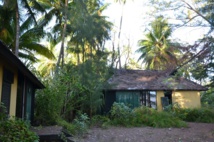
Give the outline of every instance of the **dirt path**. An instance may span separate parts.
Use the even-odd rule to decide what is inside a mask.
[[[85,135],[83,139],[79,139],[75,141],[82,142],[214,142],[214,124],[200,123],[188,123],[189,128],[163,128],[141,127],[128,128],[120,127],[113,127],[106,129],[98,128],[94,128],[90,129],[88,133]]]

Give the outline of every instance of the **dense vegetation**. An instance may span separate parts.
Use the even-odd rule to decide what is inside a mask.
[[[139,40],[139,48],[137,52],[141,53],[139,61],[143,61],[142,67],[130,57],[131,49],[131,45],[122,45],[120,41],[123,13],[116,34],[118,34],[116,39],[110,36],[113,31],[114,26],[102,13],[109,5],[99,0],[24,0],[17,1],[4,0],[0,0],[0,40],[10,48],[30,69],[45,84],[46,88],[36,92],[35,119],[34,125],[49,125],[58,124],[63,126],[73,133],[80,133],[85,131],[88,127],[89,123],[99,125],[106,127],[110,125],[137,126],[144,125],[156,127],[183,127],[187,125],[182,121],[207,122],[214,122],[213,118],[214,97],[213,88],[214,80],[213,75],[214,69],[213,30],[214,22],[213,8],[214,6],[211,0],[203,1],[194,0],[191,4],[184,0],[171,0],[167,1],[151,0],[149,2],[154,10],[150,16],[156,20],[150,22],[148,29],[145,33],[145,38]],[[152,69],[163,70],[172,69],[177,70],[177,75],[187,77],[207,86],[210,89],[202,94],[202,105],[207,108],[197,109],[182,109],[178,107],[174,107],[165,112],[161,112],[143,107],[132,110],[123,104],[114,104],[110,114],[107,116],[101,116],[97,115],[101,111],[103,104],[103,88],[108,88],[107,80],[112,73],[114,69],[129,68],[139,68],[139,66],[144,69]],[[173,40],[172,31],[179,27],[186,27],[184,26],[199,27],[208,27],[210,31],[192,45]],[[1,130],[13,125],[20,125],[25,131],[27,126],[23,122],[8,120],[3,124]],[[180,21],[180,24],[171,24],[168,19],[175,18]],[[116,0],[122,7],[126,4],[126,0]],[[175,17],[171,17],[164,12],[167,10],[174,13]],[[104,44],[109,40],[112,42],[112,46],[108,47]],[[125,53],[125,63],[121,64],[121,57]],[[193,8],[192,5],[198,5]]]
[[[34,132],[30,131],[30,125],[29,123],[19,119],[14,118],[12,119],[8,119],[8,116],[6,114],[6,109],[2,103],[0,103],[0,141],[5,142],[12,142],[10,141],[17,142],[21,142],[19,141],[26,142],[38,142],[39,140],[39,138]]]

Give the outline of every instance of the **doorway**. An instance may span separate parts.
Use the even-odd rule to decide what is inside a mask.
[[[172,91],[164,91],[164,96],[168,98],[168,104],[171,105],[172,103]]]

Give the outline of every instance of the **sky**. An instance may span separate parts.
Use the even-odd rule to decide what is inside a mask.
[[[143,38],[144,38],[145,29],[147,28],[146,26],[150,20],[151,21],[152,21],[151,17],[150,17],[145,13],[150,11],[151,7],[146,6],[146,5],[148,1],[146,0],[127,0],[124,10],[122,30],[122,36],[124,44],[128,37],[129,37],[133,46],[137,46],[137,41]],[[198,39],[203,37],[204,29],[194,28],[180,28],[175,31],[173,31],[173,36],[172,34],[173,39],[178,39],[182,42],[185,42],[192,43]],[[118,30],[120,20],[121,12],[121,7],[119,3],[115,3],[114,0],[106,0],[104,1],[110,4],[106,11],[104,11],[103,15],[108,16],[108,20],[109,20],[114,23],[115,28],[113,29]]]
[[[129,39],[132,50],[132,54],[131,58],[135,58],[136,62],[140,55],[135,52],[135,51],[139,48],[138,43],[139,40],[144,38],[145,31],[149,22],[155,20],[148,16],[147,12],[151,11],[151,7],[146,6],[148,2],[148,0],[127,0],[127,1],[124,7],[123,21],[121,33],[121,45],[127,45]],[[204,33],[206,33],[207,32],[203,29],[199,28],[183,28],[185,27],[177,29],[172,33],[172,39],[176,39],[178,41],[182,43],[186,43],[193,44],[197,39],[202,38]],[[112,22],[114,25],[114,31],[118,31],[121,14],[122,11],[121,6],[119,3],[115,3],[114,0],[105,0],[105,2],[110,4],[108,8],[103,13],[103,15],[108,17],[108,20]],[[108,42],[106,46],[111,47],[112,46],[112,42]],[[169,23],[175,21],[172,21],[168,20]]]

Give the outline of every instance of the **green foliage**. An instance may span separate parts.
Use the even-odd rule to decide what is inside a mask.
[[[34,133],[35,132],[30,131],[29,126],[25,121],[18,119],[12,120],[12,119],[10,120],[0,121],[0,141],[5,142],[38,142],[39,140],[38,136]]]
[[[110,117],[112,121],[110,122],[114,125],[117,125],[128,126],[130,122],[133,117],[133,114],[131,108],[130,108],[123,103],[118,103],[114,102],[110,111]]]
[[[175,44],[173,45],[169,39],[170,35],[171,37],[172,30],[167,21],[161,16],[160,16],[156,18],[156,20],[151,23],[151,30],[146,34],[146,38],[139,41],[139,46],[142,46],[136,51],[141,54],[138,60],[143,60],[147,69],[154,69],[161,70],[166,69],[170,66],[176,66],[177,64],[177,54],[181,52],[180,51]]]
[[[57,124],[63,127],[67,132],[71,134],[75,134],[76,132],[76,126],[73,124],[66,121],[62,119],[58,119],[57,122]]]
[[[74,124],[76,128],[75,133],[79,135],[82,135],[87,132],[87,131],[89,127],[89,118],[87,114],[83,113],[79,113],[75,119],[74,118],[73,124]]]
[[[114,103],[114,104],[111,111],[111,124],[116,125],[129,126],[140,126],[144,125],[148,126],[161,128],[168,127],[185,127],[187,126],[185,122],[181,121],[179,118],[174,116],[167,112],[159,112],[156,110],[151,108],[145,107],[144,106],[136,108],[133,110],[126,106],[122,103]]]
[[[166,112],[158,112],[158,111],[151,108],[146,107],[142,106],[144,107],[140,107],[133,110],[135,115],[134,119],[133,120],[133,124],[138,125],[144,125],[149,126],[162,128],[169,127],[185,127],[187,126],[185,122],[181,121],[179,118],[175,117],[170,114]]]
[[[87,114],[78,113],[77,117],[76,117],[72,123],[70,123],[62,119],[59,119],[57,122],[58,125],[63,126],[63,128],[65,128],[67,132],[68,132],[73,135],[78,135],[82,136],[85,132],[86,133],[89,127],[89,116],[88,118]]]
[[[198,122],[209,123],[213,123],[214,121],[214,112],[212,108],[211,109],[209,108],[204,107],[202,108],[195,108],[191,109],[181,108],[177,105],[176,106],[172,106],[172,107],[166,110],[168,112],[172,114],[172,115],[181,119],[184,121],[193,122]]]
[[[35,115],[38,124],[49,125],[56,123],[56,119],[62,118],[69,122],[70,122],[76,117],[77,111],[80,111],[87,114],[90,117],[95,114],[101,109],[103,102],[103,95],[102,90],[107,86],[106,81],[109,76],[109,70],[106,66],[106,60],[102,58],[94,60],[89,60],[84,63],[77,66],[75,65],[65,65],[63,69],[58,71],[60,72],[56,76],[45,83],[47,87],[44,89],[37,92],[36,99],[36,106]]]
[[[207,107],[214,108],[214,88],[211,88],[207,91],[202,93],[201,98],[201,102],[204,107]]]
[[[90,126],[94,126],[98,127],[107,128],[110,124],[110,118],[109,120],[108,116],[94,115],[90,120]]]
[[[45,89],[37,91],[36,95],[35,104],[35,118],[36,122],[34,122],[38,125],[51,125],[56,124],[56,120],[59,118],[62,106],[63,106],[63,97],[65,97],[61,94],[64,92],[64,85],[60,86],[59,83],[55,82],[55,86],[47,85],[46,85],[47,87]]]
[[[7,118],[7,113],[6,108],[2,102],[0,102],[0,121],[6,120]]]

